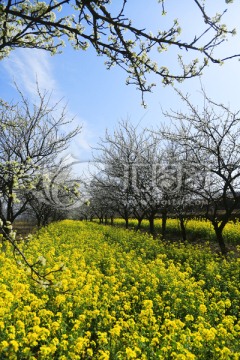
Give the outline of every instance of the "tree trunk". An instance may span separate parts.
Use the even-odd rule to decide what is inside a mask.
[[[187,237],[186,236],[186,229],[183,216],[179,216],[180,224],[180,226],[182,238],[183,241],[186,241]]]
[[[112,215],[110,219],[111,219],[110,225],[111,224],[112,227],[114,223],[114,217]]]
[[[1,250],[2,252],[6,252],[7,248],[7,240],[6,235],[8,238],[9,234],[10,236],[11,230],[7,228],[7,224],[5,220],[3,223],[2,230],[3,228],[3,236],[1,240],[2,240],[2,245]]]
[[[9,185],[10,190],[9,193],[9,197],[7,203],[7,213],[6,220],[10,222],[11,224],[13,221],[13,197],[12,186]]]
[[[41,216],[38,216],[36,213],[37,227],[40,228],[41,226]]]
[[[219,228],[218,226],[213,224],[214,226],[214,227],[216,238],[218,242],[219,246],[221,250],[222,255],[226,255],[227,254],[227,250],[223,237],[223,228]]]
[[[164,240],[166,235],[166,231],[167,215],[167,211],[165,210],[163,210],[162,215],[162,229],[161,234],[162,232],[162,237]]]
[[[141,227],[141,225],[143,218],[138,218],[137,221],[138,219],[138,223],[136,229],[137,230],[139,230]]]
[[[150,233],[154,236],[152,237],[155,237],[155,231],[154,220],[154,216],[150,216],[148,220],[149,220],[149,229]]]
[[[129,221],[128,217],[125,217],[125,228],[128,229],[129,225]]]

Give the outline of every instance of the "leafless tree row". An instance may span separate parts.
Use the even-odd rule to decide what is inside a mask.
[[[178,92],[181,98],[188,108],[187,113],[179,112],[165,113],[169,125],[155,130],[140,129],[136,128],[128,121],[122,121],[112,135],[106,132],[105,138],[101,140],[97,149],[95,159],[96,163],[101,165],[98,172],[94,175],[89,189],[90,197],[90,206],[85,208],[85,213],[102,220],[119,216],[126,220],[126,228],[130,217],[137,218],[139,227],[143,218],[149,219],[151,233],[154,234],[154,218],[161,216],[163,220],[162,235],[165,236],[167,218],[169,214],[179,218],[182,232],[182,238],[186,239],[185,221],[190,216],[200,216],[209,220],[212,224],[216,234],[216,238],[223,254],[227,251],[223,236],[223,230],[225,226],[233,216],[238,216],[240,201],[240,140],[239,136],[240,126],[239,111],[234,112],[224,105],[215,103],[203,92],[204,104],[201,109],[193,105],[188,97]]]
[[[212,223],[222,254],[227,252],[223,237],[223,230],[231,218],[238,216],[240,197],[240,168],[239,111],[231,111],[229,107],[214,102],[203,92],[204,101],[202,109],[195,106],[188,97],[178,91],[179,95],[188,108],[188,112],[174,111],[164,114],[170,125],[153,130],[136,128],[128,121],[121,121],[112,135],[107,130],[104,139],[100,139],[99,146],[95,150],[94,162],[100,166],[92,176],[88,191],[90,206],[85,203],[77,210],[77,217],[97,217],[103,222],[118,216],[124,219],[127,227],[130,217],[137,218],[139,228],[143,219],[148,219],[151,233],[155,233],[154,222],[156,217],[162,216],[162,236],[165,238],[167,219],[170,215],[179,218],[183,239],[186,239],[185,223],[189,216],[203,216]],[[0,174],[0,219],[2,226],[6,229],[22,214],[31,209],[39,225],[45,224],[51,219],[55,219],[59,216],[69,216],[69,210],[76,209],[79,196],[79,181],[74,181],[70,174],[70,167],[61,158],[60,153],[68,147],[71,139],[79,133],[79,128],[64,134],[62,129],[67,122],[64,108],[55,118],[54,112],[58,103],[52,106],[47,94],[39,95],[39,104],[33,106],[22,96],[21,104],[11,104],[1,103]]]

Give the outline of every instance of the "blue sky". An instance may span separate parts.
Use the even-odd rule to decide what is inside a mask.
[[[15,100],[17,95],[12,84],[15,80],[26,96],[34,101],[35,83],[36,77],[41,88],[52,91],[53,101],[63,97],[68,104],[69,117],[75,117],[74,123],[83,125],[82,133],[75,139],[70,151],[74,156],[84,161],[91,158],[91,146],[96,146],[99,136],[103,136],[106,128],[111,132],[119,120],[129,118],[133,123],[143,127],[156,127],[166,120],[162,114],[162,110],[181,109],[182,105],[174,91],[171,87],[163,87],[159,78],[153,78],[157,85],[151,94],[146,94],[145,99],[148,105],[146,110],[141,105],[141,93],[132,86],[125,86],[126,75],[120,68],[114,68],[109,71],[104,68],[104,57],[97,57],[93,49],[89,48],[86,52],[75,51],[68,45],[61,55],[51,56],[43,51],[21,49],[13,51],[8,58],[0,62],[0,96],[6,101]],[[162,20],[160,16],[161,7],[156,0],[130,0],[128,10],[137,25],[148,28],[153,31],[169,23],[170,19],[179,17],[179,21],[183,23],[183,36],[190,37],[194,28],[201,26],[195,15],[199,15],[196,6],[190,5],[191,1],[184,1],[175,0],[171,2],[170,8],[166,5],[168,15]],[[229,105],[234,109],[240,108],[239,96],[240,92],[240,63],[235,59],[222,66],[210,65],[204,72],[201,81],[207,92],[216,102],[222,102]],[[239,27],[240,5],[236,3],[227,6],[223,0],[218,0],[219,6],[218,10],[212,3],[210,11],[219,10],[228,7],[225,21],[233,27]],[[200,105],[202,101],[200,93],[201,84],[199,79],[191,79],[178,86],[183,92],[191,94],[192,100]],[[240,35],[239,34],[218,49],[218,56],[225,56],[225,54],[240,53]],[[174,50],[158,58],[165,61],[167,65],[174,67]],[[159,27],[159,18],[161,22]]]

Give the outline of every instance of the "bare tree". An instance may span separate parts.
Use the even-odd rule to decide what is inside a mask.
[[[89,202],[83,206],[82,210],[80,208],[79,214],[87,216],[90,218],[94,217],[99,219],[99,223],[104,223],[107,225],[109,219],[111,219],[111,223],[113,224],[113,218],[117,213],[115,205],[113,202],[114,197],[112,192],[116,190],[110,185],[112,184],[106,183],[104,179],[101,180],[101,177],[97,176],[96,178],[92,180],[89,186]],[[86,212],[83,212],[84,208]]]
[[[163,193],[162,191],[160,178],[162,174],[161,175],[162,155],[161,148],[161,144],[157,138],[152,134],[148,132],[147,138],[144,140],[141,153],[139,154],[138,163],[136,167],[134,178],[135,196],[137,203],[144,212],[144,217],[148,219],[149,223],[149,230],[152,235],[155,236],[155,218],[157,214],[159,217],[162,210],[161,202]]]
[[[159,29],[156,33],[152,33],[144,24],[142,28],[134,26],[134,22],[128,17],[128,0],[122,0],[113,6],[110,0],[95,0],[91,1],[81,0],[71,1],[67,0],[55,1],[36,1],[9,0],[0,2],[0,58],[4,58],[14,48],[34,48],[47,50],[54,54],[64,45],[64,40],[67,39],[75,49],[86,50],[90,43],[98,55],[104,55],[107,59],[106,64],[107,68],[117,65],[125,70],[128,74],[127,83],[135,84],[142,92],[150,91],[153,85],[147,78],[147,74],[152,73],[159,75],[162,79],[164,84],[172,83],[174,79],[179,81],[199,75],[209,62],[218,64],[235,57],[239,57],[239,54],[227,54],[224,58],[220,59],[214,55],[214,50],[218,47],[231,35],[235,33],[234,29],[228,30],[222,21],[225,11],[221,12],[218,5],[215,13],[211,17],[206,9],[207,1],[191,0],[195,7],[195,16],[199,16],[202,22],[199,32],[194,28],[190,38],[184,39],[181,34],[181,24],[175,19],[170,27]],[[168,69],[167,64],[161,63],[161,54],[159,63],[153,60],[156,53],[163,53],[170,48],[176,48],[176,63],[180,65],[179,73],[175,72],[178,66],[174,67],[172,72]],[[168,13],[167,1],[159,0],[160,14],[171,17]],[[184,63],[183,56],[187,52],[193,55],[189,63]],[[182,3],[181,6],[190,6]],[[225,0],[226,4],[232,2]]]
[[[139,223],[140,223],[145,213],[145,206],[142,200],[141,192],[137,184],[137,174],[142,164],[143,154],[147,146],[149,146],[148,141],[149,134],[144,130],[139,131],[137,128],[128,121],[121,121],[112,136],[107,131],[104,139],[102,139],[97,149],[98,153],[95,158],[96,162],[103,164],[101,175],[97,180],[102,188],[109,189],[106,191],[106,197],[115,209],[118,214],[125,219],[127,228],[129,217],[133,215],[138,216]]]
[[[81,182],[79,178],[73,175],[72,170],[72,164],[65,164],[65,159],[61,159],[59,162],[51,163],[41,167],[41,172],[37,171],[35,175],[35,185],[33,191],[24,191],[23,198],[26,199],[28,206],[28,211],[37,221],[38,227],[47,225],[50,221],[56,221],[68,217],[71,211],[79,206],[82,195],[79,190]]]
[[[39,103],[32,106],[20,91],[21,98],[21,102],[14,106],[2,105],[1,110],[1,118],[8,120],[0,123],[1,134],[0,141],[0,218],[5,225],[8,222],[12,223],[17,217],[25,211],[29,201],[28,197],[22,195],[35,189],[39,181],[39,175],[45,166],[50,172],[51,166],[56,165],[56,159],[61,152],[68,147],[70,141],[79,133],[80,127],[66,133],[64,133],[66,126],[72,120],[67,120],[65,108],[62,111],[58,112],[59,103],[51,105],[50,97],[46,92],[42,94],[39,91]]]
[[[150,231],[154,236],[154,217],[162,211],[161,204],[162,191],[154,181],[159,175],[161,158],[162,156],[159,139],[145,129],[140,130],[128,121],[121,121],[113,135],[106,133],[105,137],[101,142],[98,149],[101,154],[96,156],[97,163],[101,162],[104,166],[100,176],[95,180],[99,183],[99,187],[105,190],[104,201],[108,201],[115,210],[125,221],[127,228],[130,215],[136,217],[138,221],[138,229],[144,216],[149,220]]]
[[[191,156],[187,159],[188,165],[185,170],[188,178],[188,190],[192,193],[193,199],[197,200],[202,199],[205,205],[205,217],[210,220],[214,228],[217,240],[223,254],[227,252],[226,246],[223,237],[223,229],[233,215],[238,213],[240,202],[240,142],[239,138],[240,122],[239,111],[233,112],[225,105],[216,103],[209,98],[203,90],[204,104],[202,110],[191,103],[188,96],[184,96],[181,92],[177,92],[188,108],[190,113],[184,113],[180,111],[168,113],[164,114],[171,119],[177,121],[175,124],[175,130],[167,131],[163,131],[164,136],[176,142]]]

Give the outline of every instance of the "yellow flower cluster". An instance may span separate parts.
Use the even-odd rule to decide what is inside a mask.
[[[0,359],[47,360],[89,359],[104,360],[117,359],[121,360],[132,359],[146,360],[153,359],[203,360],[208,359],[240,359],[239,337],[240,333],[240,322],[239,259],[235,257],[225,260],[205,249],[187,244],[168,244],[154,240],[146,234],[96,224],[77,221],[65,220],[42,229],[37,235],[21,245],[29,262],[36,263],[39,271],[46,273],[53,283],[52,287],[33,281],[27,269],[19,259],[15,260],[10,248],[0,252]]]

